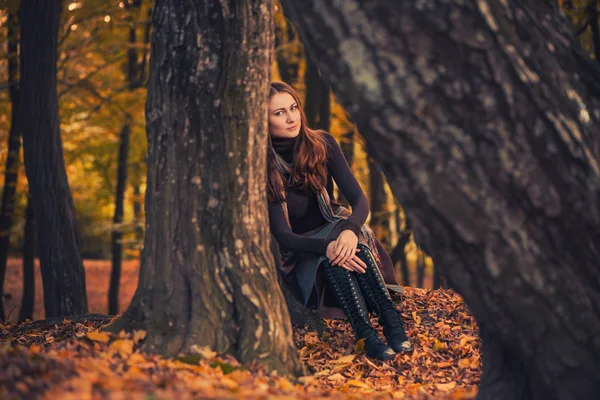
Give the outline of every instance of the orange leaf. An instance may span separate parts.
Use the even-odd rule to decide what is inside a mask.
[[[135,330],[133,336],[133,342],[136,344],[145,339],[147,332],[144,330]]]
[[[458,365],[461,368],[469,368],[469,367],[471,363],[470,359],[466,358],[462,358],[464,359],[459,360]]]
[[[361,381],[354,379],[347,381],[347,385],[360,388],[364,388],[366,389],[371,388],[369,385]]]
[[[449,391],[455,388],[456,386],[456,382],[452,381],[453,382],[445,383],[440,383],[436,384],[436,388],[441,391]]]
[[[102,342],[102,343],[106,343],[110,340],[110,336],[107,332],[92,331],[87,334],[86,337],[93,341]]]

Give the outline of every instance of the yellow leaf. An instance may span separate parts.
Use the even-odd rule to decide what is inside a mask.
[[[102,342],[102,343],[106,343],[110,340],[110,336],[107,332],[92,331],[87,334],[86,337],[93,341]]]
[[[354,351],[356,355],[360,355],[364,354],[365,348],[365,338],[360,338],[356,343],[354,349]]]
[[[330,374],[331,370],[329,369],[324,369],[314,374],[315,377],[321,376],[325,376]]]
[[[347,385],[355,387],[367,389],[371,387],[367,384],[361,381],[354,379],[347,381]]]
[[[278,381],[278,385],[280,389],[286,391],[290,391],[294,389],[295,387],[287,378],[283,377]]]
[[[135,330],[134,333],[133,338],[133,342],[136,344],[145,339],[147,332],[144,330]]]
[[[420,325],[421,321],[421,317],[417,315],[416,311],[413,311],[412,314],[413,320],[415,321],[415,325],[418,326]]]
[[[443,349],[447,349],[448,347],[446,343],[439,341],[436,337],[432,351],[435,352],[436,352]]]
[[[338,373],[331,375],[327,377],[328,380],[336,382],[344,381],[346,378],[342,375]]]
[[[475,337],[469,336],[465,336],[461,338],[460,343],[461,346],[465,346],[468,342],[476,339]]]
[[[114,352],[118,352],[123,358],[125,358],[133,353],[133,342],[130,340],[122,339],[118,339],[120,340],[115,340],[110,346],[110,350]]]
[[[436,384],[436,388],[441,391],[449,391],[455,388],[456,386],[456,382],[452,381],[453,382],[445,383],[440,383]]]
[[[469,367],[471,363],[470,359],[466,358],[462,358],[464,359],[459,360],[458,365],[461,368],[467,368]]]
[[[350,355],[343,356],[331,362],[334,364],[343,364],[350,363],[354,360],[355,356],[354,354],[350,354]]]

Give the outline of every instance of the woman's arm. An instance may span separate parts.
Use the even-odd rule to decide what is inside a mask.
[[[326,254],[328,244],[334,239],[326,239],[312,238],[297,234],[292,231],[286,219],[282,204],[276,203],[269,203],[269,211],[270,229],[277,242],[286,249],[296,252],[305,253],[309,253]]]
[[[325,132],[325,138],[328,144],[328,169],[338,187],[350,204],[352,209],[352,215],[347,219],[345,229],[351,230],[358,236],[364,223],[369,213],[369,203],[367,198],[353,174],[346,160],[340,147],[331,134]]]

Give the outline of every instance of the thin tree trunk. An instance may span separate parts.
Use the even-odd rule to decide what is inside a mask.
[[[13,12],[9,11],[7,21],[7,44],[9,93],[11,104],[11,122],[8,140],[8,152],[7,156],[0,214],[0,320],[5,320],[6,316],[4,312],[4,283],[8,256],[10,233],[13,221],[15,197],[18,180],[18,176],[20,164],[20,156],[21,136],[18,124],[18,112],[20,100],[20,95],[18,71],[18,32],[19,28],[18,16]]]
[[[593,43],[594,54],[596,62],[600,63],[600,33],[599,22],[598,7],[597,0],[592,0],[588,7],[589,19],[588,19],[591,30],[592,41]]]
[[[120,143],[118,155],[117,182],[115,200],[115,210],[113,220],[114,225],[111,237],[112,245],[112,265],[109,290],[109,308],[108,313],[114,315],[119,313],[119,293],[123,247],[122,242],[123,234],[121,225],[123,221],[125,189],[126,185],[130,130],[130,117],[126,116],[126,121],[121,131],[120,138]]]
[[[407,286],[411,285],[410,277],[410,273],[407,262],[405,248],[411,239],[412,232],[406,230],[400,232],[398,242],[390,254],[390,257],[395,267],[400,262],[400,275],[396,269],[396,276],[401,275],[401,280],[403,285]]]
[[[384,177],[381,171],[372,158],[368,157],[369,176],[370,204],[371,217],[369,225],[379,240],[387,251],[391,251],[389,219],[390,219],[387,208],[387,197],[384,185]]]
[[[127,184],[130,134],[131,128],[131,114],[126,113],[125,121],[120,134],[120,143],[118,155],[117,178],[115,197],[115,209],[113,217],[113,228],[111,236],[112,258],[112,265],[108,298],[108,313],[114,315],[119,313],[119,293],[122,263],[123,245],[123,233],[121,225],[123,221],[125,192]],[[130,21],[128,59],[127,64],[127,79],[129,92],[139,88],[145,73],[142,69],[145,65],[146,56],[139,60],[136,48],[137,36],[135,20],[132,14],[141,10],[141,0],[135,0],[126,4],[127,9],[131,10],[129,16]],[[145,38],[149,41],[149,29],[147,24]]]
[[[482,328],[484,368],[478,397],[500,399],[594,399],[600,391],[600,267],[600,209],[600,131],[597,117],[600,107],[598,87],[600,68],[583,54],[562,11],[554,1],[511,2],[502,0],[403,2],[391,0],[347,0],[340,2],[282,0],[287,14],[295,24],[309,57],[316,63],[345,108],[349,110],[383,170],[394,193],[406,209],[418,243],[444,268],[450,285],[462,295]]]
[[[219,352],[232,354],[242,363],[257,362],[285,374],[301,374],[302,368],[293,340],[290,320],[271,253],[264,176],[266,172],[266,99],[270,79],[273,5],[271,1],[231,2],[194,0],[194,6],[184,9],[171,2],[156,1],[153,16],[152,51],[146,110],[148,141],[148,170],[146,200],[146,234],[138,287],[129,307],[122,317],[110,326],[111,330],[142,328],[148,332],[142,349],[168,356],[193,352],[200,346],[207,346]]]
[[[35,251],[36,247],[35,240],[35,219],[32,200],[30,193],[28,196],[24,234],[24,239],[22,263],[23,273],[23,289],[21,305],[19,313],[19,321],[24,321],[28,319],[33,320],[35,301]]]
[[[419,250],[418,253],[417,261],[416,265],[417,273],[417,281],[416,286],[422,288],[424,287],[425,269],[426,265],[425,260],[425,255],[423,251]]]
[[[321,79],[318,69],[307,60],[307,66],[305,76],[306,97],[304,107],[308,124],[312,129],[321,129],[328,132],[330,128],[330,101],[329,88],[325,82]]]
[[[21,57],[21,108],[20,119],[22,128],[25,168],[33,201],[40,252],[40,263],[44,293],[45,318],[87,313],[87,301],[84,270],[81,252],[81,242],[75,219],[74,205],[65,170],[59,124],[58,103],[56,84],[57,38],[60,21],[61,5],[60,0],[22,0],[20,17]]]
[[[349,166],[352,167],[354,159],[354,143],[355,131],[354,129],[350,129],[343,134],[341,138],[340,145],[342,151],[347,161]],[[349,207],[349,202],[340,190],[337,201],[343,206],[347,208]]]
[[[133,184],[133,213],[135,224],[134,230],[134,234],[136,246],[140,246],[143,242],[144,237],[143,218],[143,205],[141,199],[142,196],[141,191],[141,183],[137,182]]]

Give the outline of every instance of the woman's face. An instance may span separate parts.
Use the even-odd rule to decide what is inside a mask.
[[[298,136],[299,132],[300,132],[301,122],[299,107],[293,96],[286,92],[273,94],[269,102],[269,116],[268,120],[269,128],[269,132],[272,137],[279,138],[292,138]]]

